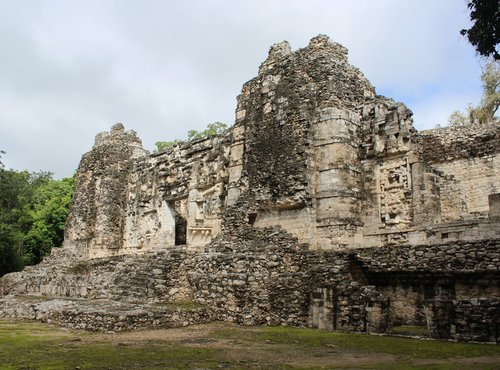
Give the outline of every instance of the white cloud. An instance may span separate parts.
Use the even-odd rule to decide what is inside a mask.
[[[480,94],[479,67],[471,47],[457,32],[468,23],[465,3],[452,0],[410,2],[397,0],[309,1],[288,0],[218,1],[187,0],[179,1],[84,0],[76,1],[48,0],[43,2],[6,0],[0,3],[0,107],[0,148],[8,151],[3,161],[17,169],[50,170],[61,176],[71,175],[83,152],[89,149],[96,133],[106,129],[118,121],[137,131],[148,149],[152,149],[155,141],[184,137],[188,129],[201,129],[214,120],[233,122],[237,96],[243,83],[256,75],[259,64],[265,59],[269,45],[287,39],[294,49],[306,46],[311,37],[323,33],[350,48],[350,61],[361,69],[382,94],[404,101],[414,110],[417,128],[428,127],[428,122],[441,122],[450,112],[478,99]]]

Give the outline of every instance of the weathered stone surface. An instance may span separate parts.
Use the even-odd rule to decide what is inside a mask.
[[[3,300],[1,311],[2,315],[17,319],[35,319],[43,322],[57,324],[68,328],[99,332],[109,332],[128,331],[153,327],[160,328],[169,328],[186,326],[195,324],[212,322],[215,318],[209,309],[205,307],[190,308],[169,306],[164,307],[145,304],[134,304],[105,300],[95,300],[63,299],[59,298],[43,300],[37,300],[32,297],[27,297],[23,300],[9,299]]]
[[[65,245],[74,245],[91,257],[143,252],[158,247],[186,244],[198,250],[219,235],[230,208],[237,203],[254,227],[280,226],[314,250],[343,250],[348,248],[381,246],[387,244],[437,244],[454,240],[475,240],[499,237],[500,225],[496,216],[490,218],[490,196],[500,193],[499,152],[500,126],[496,124],[472,128],[450,128],[416,132],[412,125],[411,111],[402,104],[377,95],[362,73],[347,62],[347,49],[321,35],[312,39],[307,47],[292,53],[287,42],[272,46],[268,57],[260,67],[258,76],[244,84],[237,103],[235,125],[222,136],[178,145],[162,154],[146,155],[134,133],[124,133],[122,125],[115,126],[110,133],[99,134],[93,149],[84,156],[79,170],[77,190],[66,233]]]
[[[169,327],[216,320],[253,324],[312,326],[330,330],[381,332],[394,325],[427,325],[431,336],[464,340],[499,341],[499,316],[500,283],[499,123],[481,127],[437,129],[419,133],[413,128],[411,111],[404,105],[378,95],[362,73],[348,63],[346,49],[321,35],[312,39],[308,46],[293,52],[286,41],[272,46],[256,77],[245,84],[237,100],[235,125],[220,136],[177,145],[161,154],[146,153],[134,132],[125,132],[121,123],[96,137],[94,148],[83,157],[78,172],[77,186],[66,230],[64,246],[38,265],[0,278],[0,316],[38,319],[85,330],[112,331],[158,326]]]

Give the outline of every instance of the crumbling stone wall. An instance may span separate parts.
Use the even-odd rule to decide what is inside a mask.
[[[427,326],[431,336],[442,338],[449,338],[461,340],[498,341],[500,337],[498,330],[500,322],[499,310],[500,298],[500,239],[475,242],[452,242],[440,245],[373,248],[358,250],[356,257],[365,272],[367,284],[375,286],[377,291],[386,299],[378,327],[402,325],[420,325]]]
[[[245,188],[254,198],[255,226],[259,227],[280,225],[314,248],[328,249],[344,245],[353,240],[356,226],[350,222],[358,215],[358,206],[353,194],[358,186],[357,139],[359,132],[359,115],[356,111],[356,104],[374,96],[374,89],[359,71],[347,63],[347,50],[340,45],[332,42],[325,35],[313,38],[306,48],[291,53],[289,44],[285,42],[271,46],[268,58],[259,68],[259,76],[245,84],[238,100],[235,129],[244,132],[243,161],[240,175],[235,177],[240,193]],[[336,238],[328,238],[334,233],[338,234]]]
[[[122,124],[115,124],[109,133],[97,134],[94,146],[91,151],[83,156],[77,174],[77,181],[74,194],[72,208],[69,214],[65,230],[65,247],[76,247],[84,254],[91,256],[99,254],[105,255],[117,253],[123,246],[123,236],[127,195],[128,175],[135,159],[142,157],[145,153],[140,140],[133,131],[125,132]]]

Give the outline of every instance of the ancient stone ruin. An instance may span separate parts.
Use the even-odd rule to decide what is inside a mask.
[[[272,46],[256,77],[245,83],[237,100],[235,125],[220,136],[179,144],[163,153],[151,154],[144,150],[136,133],[116,124],[109,133],[99,134],[91,151],[84,155],[78,169],[76,190],[66,229],[64,246],[37,266],[4,276],[0,281],[5,296],[0,300],[0,316],[30,318],[88,330],[111,331],[150,327],[171,327],[218,320],[247,324],[292,325],[380,334],[397,325],[425,325],[433,338],[499,342],[500,330],[500,124],[439,129],[417,132],[412,126],[412,112],[404,105],[379,95],[360,71],[348,63],[346,48],[321,35],[312,39],[307,47],[292,52],[287,41]]]

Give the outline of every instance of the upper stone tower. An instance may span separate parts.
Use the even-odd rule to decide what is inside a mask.
[[[268,57],[259,68],[259,75],[244,85],[238,100],[233,148],[241,157],[233,156],[230,173],[228,203],[234,203],[245,191],[251,199],[252,208],[249,212],[256,226],[281,225],[315,248],[339,248],[361,244],[363,219],[361,210],[364,198],[361,157],[370,145],[376,145],[376,150],[384,152],[386,144],[381,139],[372,144],[373,133],[386,130],[386,123],[396,121],[393,131],[406,130],[405,138],[412,131],[411,112],[405,107],[385,98],[376,96],[374,88],[359,70],[348,63],[347,49],[322,34],[311,40],[308,46],[292,53],[289,44],[284,42],[271,46]]]
[[[92,150],[83,156],[77,172],[77,179],[72,206],[68,218],[65,230],[65,247],[76,247],[82,254],[90,253],[97,254],[95,250],[106,249],[102,254],[107,255],[109,251],[118,250],[122,247],[127,197],[128,176],[134,160],[147,154],[142,147],[142,143],[134,131],[125,131],[122,123],[116,123],[109,132],[102,132],[97,135]]]

